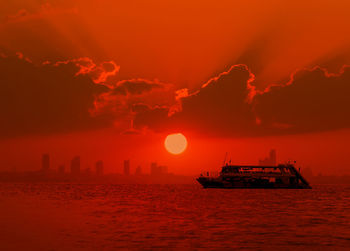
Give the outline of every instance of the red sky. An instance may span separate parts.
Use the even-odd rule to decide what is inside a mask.
[[[14,0],[0,2],[0,105],[1,109],[0,142],[0,169],[35,169],[40,162],[40,153],[51,152],[54,167],[62,163],[67,164],[76,153],[82,156],[83,166],[92,166],[96,159],[105,159],[107,171],[120,171],[123,158],[130,158],[135,165],[141,163],[145,170],[153,159],[168,165],[169,169],[177,173],[193,174],[205,169],[217,169],[227,151],[237,163],[255,163],[271,149],[276,147],[280,161],[294,159],[305,166],[309,166],[316,172],[343,174],[350,172],[348,149],[350,120],[348,95],[350,91],[350,47],[349,1],[271,1],[140,1],[54,0],[48,1]],[[163,139],[170,132],[182,132],[188,138],[189,146],[186,152],[178,156],[172,156],[164,150]]]

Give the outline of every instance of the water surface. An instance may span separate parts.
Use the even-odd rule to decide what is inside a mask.
[[[122,185],[36,184],[18,184],[0,183],[0,238],[1,250],[104,250],[127,249],[199,249],[203,248],[216,249],[232,249],[232,248],[293,250],[298,249],[350,249],[350,186],[338,185],[328,185],[316,186],[311,190],[277,190],[239,189],[235,190],[203,189],[198,185]]]

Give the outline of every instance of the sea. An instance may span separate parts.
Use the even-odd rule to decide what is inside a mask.
[[[350,185],[314,185],[312,190],[274,189],[204,189],[194,182],[187,185],[119,185],[115,184],[97,185],[93,184],[11,183],[0,183],[0,250],[203,250],[233,250],[237,249],[254,250],[350,250]]]

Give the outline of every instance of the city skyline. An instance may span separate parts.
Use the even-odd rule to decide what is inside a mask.
[[[41,155],[41,166],[35,169],[28,171],[14,169],[0,172],[0,181],[12,182],[10,181],[19,182],[17,181],[27,182],[90,182],[105,183],[103,182],[122,184],[142,184],[146,183],[151,184],[193,184],[194,181],[198,174],[192,175],[183,175],[176,173],[168,172],[168,166],[162,165],[158,165],[158,163],[153,161],[148,163],[144,169],[141,165],[133,164],[130,159],[124,160],[120,164],[120,172],[106,172],[103,160],[98,160],[94,162],[93,168],[91,168],[91,163],[82,168],[81,163],[81,157],[77,154],[70,160],[68,168],[63,164],[55,166],[51,164],[51,156],[48,152]],[[283,164],[294,164],[308,180],[317,184],[346,184],[350,183],[350,175],[337,175],[323,174],[312,169],[308,166],[304,167],[297,164],[295,160],[282,161],[277,158],[277,153],[276,149],[271,149],[265,158],[259,158],[256,166],[271,167]],[[219,170],[222,165],[237,165],[232,160],[230,155],[226,152],[223,164],[216,169],[213,169],[207,172],[202,172],[201,175],[218,174]]]

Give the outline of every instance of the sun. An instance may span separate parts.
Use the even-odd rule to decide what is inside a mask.
[[[182,153],[186,150],[187,146],[187,140],[185,136],[181,133],[177,133],[173,134],[169,134],[166,138],[164,142],[164,145],[167,151],[172,154],[177,155]]]

